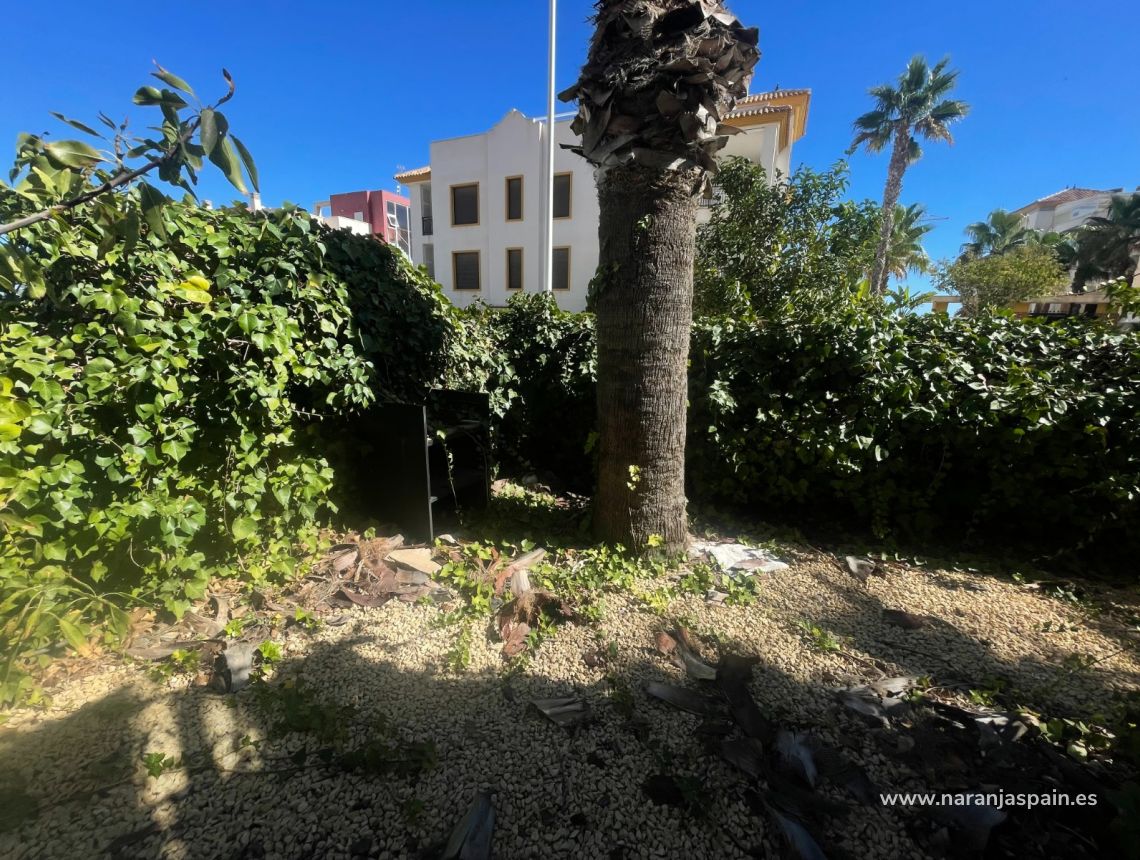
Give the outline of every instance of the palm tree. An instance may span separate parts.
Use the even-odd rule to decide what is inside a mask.
[[[945,98],[955,85],[958,72],[947,70],[949,58],[944,58],[930,69],[922,56],[914,56],[895,86],[885,84],[869,89],[876,102],[875,108],[859,117],[854,123],[855,137],[850,150],[865,144],[870,152],[880,152],[890,144],[892,148],[883,198],[881,231],[870,283],[879,295],[886,291],[888,278],[887,255],[892,236],[894,212],[901,192],[903,175],[908,166],[918,160],[922,153],[917,138],[953,143],[949,125],[966,115],[970,107],[963,101]]]
[[[906,206],[895,204],[891,241],[887,255],[886,266],[888,274],[901,280],[910,272],[917,274],[928,272],[932,263],[921,243],[923,237],[934,229],[932,224],[922,222],[928,216],[925,207],[921,204],[913,204]]]
[[[1126,278],[1131,282],[1140,276],[1140,191],[1127,195],[1119,194],[1112,197],[1108,211],[1105,215],[1091,218],[1080,228],[1076,242],[1078,265],[1083,264],[1107,279]]]
[[[992,253],[1000,254],[1010,249],[1031,241],[1037,234],[1023,225],[1021,216],[1001,209],[996,209],[989,213],[986,220],[972,223],[965,228],[965,232],[970,241],[964,244],[961,250],[962,256],[974,258],[986,256]]]
[[[716,168],[715,156],[732,130],[718,123],[743,94],[759,55],[757,30],[743,27],[717,0],[597,0],[594,18],[596,29],[579,81],[559,97],[580,102],[572,130],[581,137],[576,151],[595,165],[600,214],[598,267],[592,284],[596,317],[598,426],[598,482],[593,508],[594,529],[599,539],[639,549],[654,543],[674,552],[686,546],[688,526],[684,485],[688,353],[692,310],[697,205]]]

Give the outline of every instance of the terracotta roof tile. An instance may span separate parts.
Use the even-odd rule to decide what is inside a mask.
[[[810,95],[811,89],[789,89],[787,90],[777,90],[766,92],[751,94],[741,98],[736,101],[737,108],[744,106],[779,98],[803,95]]]
[[[395,175],[394,178],[397,182],[404,182],[429,179],[431,171],[430,165],[404,171]]]
[[[1101,190],[1077,188],[1067,188],[1037,200],[1032,203],[1015,210],[1013,214],[1022,214],[1037,209],[1050,208],[1067,203],[1111,193],[1119,193],[1123,189],[1115,189]]]

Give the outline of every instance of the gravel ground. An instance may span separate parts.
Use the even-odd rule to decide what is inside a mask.
[[[270,681],[228,696],[152,679],[143,666],[116,666],[55,690],[49,710],[18,712],[0,731],[0,786],[7,786],[6,804],[31,796],[39,815],[0,836],[0,856],[11,858],[149,857],[194,858],[416,857],[442,844],[479,789],[494,793],[494,855],[503,858],[681,857],[779,856],[779,839],[747,804],[740,773],[701,748],[697,718],[647,698],[642,690],[650,680],[692,686],[652,645],[667,620],[630,595],[609,595],[599,623],[558,627],[523,668],[507,672],[487,621],[470,621],[469,665],[459,672],[447,667],[463,624],[441,624],[438,608],[391,602],[380,608],[351,610],[349,622],[308,634],[292,628]],[[1140,687],[1140,667],[1123,627],[1089,617],[1080,608],[993,577],[890,565],[886,577],[857,582],[828,555],[787,550],[788,569],[764,575],[759,601],[751,606],[711,606],[695,596],[675,599],[665,614],[686,621],[711,661],[720,649],[760,657],[750,689],[763,713],[857,759],[877,785],[890,790],[921,790],[924,777],[884,753],[871,731],[837,703],[834,688],[874,680],[880,673],[929,675],[937,685],[982,687],[999,677],[1034,709],[1050,715],[1085,716],[1108,707],[1114,696]],[[834,851],[862,858],[926,857],[910,832],[914,811],[870,806],[853,817],[822,824],[816,834]],[[413,775],[323,765],[319,751],[357,746],[377,736],[399,756],[420,742],[434,743],[435,766]],[[553,724],[527,704],[534,698],[577,694],[587,700],[590,717],[570,730]],[[647,777],[660,772],[698,787],[687,811],[650,801],[641,788]],[[297,688],[307,732],[278,733],[286,694]],[[882,623],[884,607],[928,616],[923,629],[905,630]],[[841,651],[821,651],[800,628],[803,621],[835,634]],[[164,753],[184,766],[148,778],[142,759],[146,753]],[[600,649],[607,659],[591,668],[582,656]]]

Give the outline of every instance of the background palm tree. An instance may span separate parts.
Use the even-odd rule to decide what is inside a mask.
[[[963,101],[945,98],[954,87],[958,73],[947,69],[949,58],[944,58],[931,69],[923,57],[915,55],[895,86],[884,84],[868,90],[876,102],[875,108],[856,119],[854,125],[856,134],[851,147],[852,152],[862,144],[871,152],[879,152],[891,144],[891,156],[883,195],[881,232],[871,279],[872,287],[880,294],[886,291],[888,278],[887,255],[891,241],[895,208],[901,192],[903,176],[907,167],[919,159],[922,153],[917,137],[953,143],[948,125],[965,116],[970,107]]]
[[[597,0],[594,20],[596,30],[578,83],[560,96],[580,102],[572,130],[581,137],[576,151],[595,165],[600,214],[598,267],[591,286],[596,314],[598,425],[598,483],[593,505],[594,530],[599,539],[639,550],[651,544],[676,552],[688,543],[684,479],[688,356],[692,309],[697,204],[716,168],[715,156],[732,130],[718,122],[747,91],[747,83],[759,58],[757,29],[744,27],[718,2],[707,0]]]
[[[977,258],[993,253],[1003,253],[1011,248],[1027,243],[1037,236],[1035,232],[1023,226],[1021,216],[998,208],[990,213],[985,221],[974,222],[964,229],[969,241],[961,247],[962,255]]]
[[[1080,229],[1075,240],[1078,264],[1086,267],[1105,279],[1127,278],[1131,283],[1140,273],[1140,191],[1129,195],[1113,195],[1106,215],[1090,218]]]
[[[908,272],[919,274],[929,271],[932,262],[921,243],[924,236],[933,230],[933,224],[923,223],[927,216],[925,206],[921,204],[912,204],[908,206],[896,204],[894,212],[891,240],[887,254],[886,266],[888,274],[900,279],[905,278]]]

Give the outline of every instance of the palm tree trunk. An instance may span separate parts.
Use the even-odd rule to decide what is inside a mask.
[[[882,208],[881,231],[871,278],[871,285],[876,294],[883,295],[887,291],[889,276],[887,261],[893,229],[894,212],[901,193],[903,175],[907,166],[910,139],[908,127],[900,124],[896,129],[884,192]]]
[[[638,550],[646,546],[651,535],[661,536],[668,551],[683,550],[688,537],[684,476],[688,354],[691,323],[697,206],[702,170],[678,172],[623,166],[603,171],[598,181],[600,254],[595,286],[596,293],[599,462],[593,521],[597,538]]]

